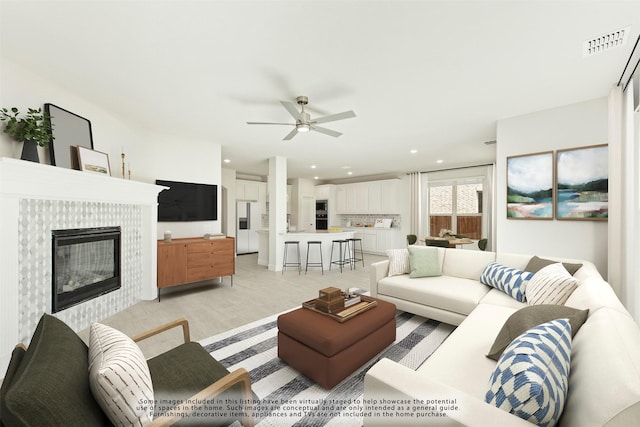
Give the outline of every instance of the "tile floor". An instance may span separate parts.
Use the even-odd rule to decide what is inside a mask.
[[[370,264],[387,257],[365,254],[365,268],[360,262],[354,270],[345,269],[341,274],[339,268],[335,268],[322,274],[318,268],[310,269],[307,275],[288,268],[284,273],[271,271],[257,264],[257,254],[247,254],[236,257],[236,274],[231,288],[229,277],[225,277],[222,283],[204,282],[172,288],[163,291],[161,301],[143,301],[101,322],[118,329],[131,336],[181,317],[189,319],[192,340],[197,341],[256,320],[299,306],[302,302],[317,297],[319,289],[331,286],[343,289],[351,287],[369,289]],[[176,329],[157,338],[152,338],[139,344],[147,357],[166,351],[180,342],[181,332]],[[88,340],[88,329],[80,332],[82,339]]]

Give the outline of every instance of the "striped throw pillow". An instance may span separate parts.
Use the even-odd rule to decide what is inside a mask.
[[[122,333],[110,327],[97,323],[93,323],[90,328],[89,359],[89,371],[90,387],[95,399],[114,425],[119,426],[142,426],[152,421],[154,396],[150,372],[145,357],[135,342]]]
[[[547,266],[536,272],[529,282],[526,288],[526,298],[529,305],[546,304],[552,304],[563,305],[578,286],[578,280],[571,276],[561,263],[556,263]]]
[[[407,248],[401,249],[390,249],[386,251],[389,258],[389,269],[388,276],[392,276],[406,274],[410,273],[409,254]]]
[[[513,341],[499,359],[489,381],[489,390],[484,398],[486,402],[539,426],[552,426],[557,423],[563,411],[568,389],[571,353],[571,327],[568,319],[564,318],[544,323],[528,330]]]
[[[495,262],[491,262],[485,268],[482,273],[480,278],[480,282],[498,289],[515,299],[521,302],[525,302],[525,289],[527,281],[533,277],[534,273],[524,271],[514,268],[505,266]]]

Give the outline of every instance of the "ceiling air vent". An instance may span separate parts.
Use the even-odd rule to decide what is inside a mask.
[[[607,51],[611,49],[623,46],[626,42],[630,31],[630,27],[626,27],[593,38],[588,40],[583,43],[583,56],[587,57]]]

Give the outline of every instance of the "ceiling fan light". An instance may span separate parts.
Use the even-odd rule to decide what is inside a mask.
[[[297,131],[300,132],[309,132],[310,130],[310,125],[308,124],[302,123],[298,123],[296,126]]]

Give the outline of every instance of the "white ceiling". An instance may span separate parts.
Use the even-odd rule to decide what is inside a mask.
[[[640,1],[618,1],[209,1],[1,1],[1,55],[43,74],[46,78],[142,127],[184,138],[207,139],[222,145],[222,156],[232,161],[224,166],[245,174],[267,175],[267,158],[281,156],[287,157],[289,176],[330,180],[367,176],[431,170],[493,162],[496,147],[482,142],[496,139],[496,120],[606,96],[618,79],[640,30]],[[279,100],[295,101],[297,95],[308,95],[311,118],[353,109],[358,117],[323,125],[345,134],[338,138],[312,132],[282,142],[290,126],[248,126],[245,121],[293,121]],[[631,25],[631,36],[624,46],[586,59],[582,54],[584,40]]]

